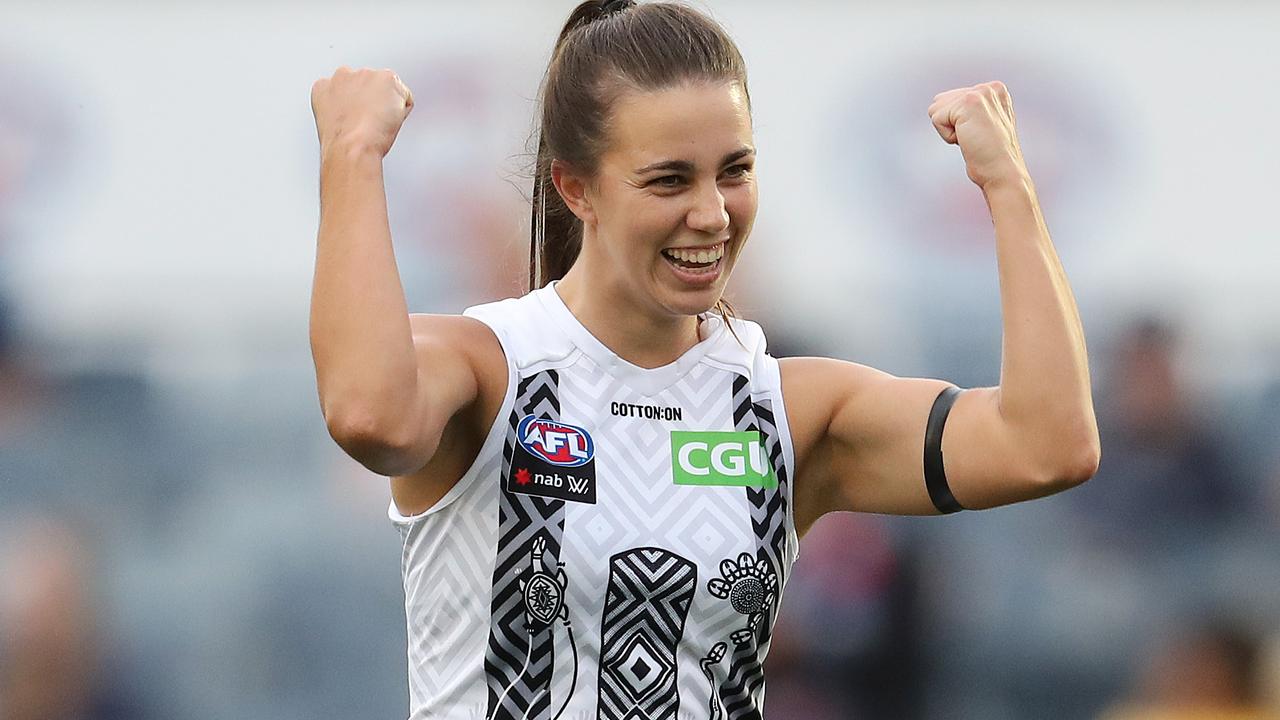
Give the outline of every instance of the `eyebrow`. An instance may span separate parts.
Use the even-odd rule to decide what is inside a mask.
[[[684,160],[665,160],[645,166],[636,170],[635,174],[643,174],[657,170],[664,170],[682,172],[692,172],[694,168],[694,163]],[[754,153],[756,148],[745,146],[728,154],[722,160],[721,165],[727,165]]]

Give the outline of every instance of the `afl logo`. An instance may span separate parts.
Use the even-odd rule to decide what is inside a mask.
[[[585,429],[576,426],[527,415],[519,423],[517,429],[517,437],[520,443],[529,453],[554,465],[566,467],[578,467],[590,462],[594,455],[594,442]]]

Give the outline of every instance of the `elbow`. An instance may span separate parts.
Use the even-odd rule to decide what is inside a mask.
[[[325,420],[329,434],[344,452],[369,470],[379,475],[392,476],[409,474],[426,463],[414,462],[419,453],[414,442],[405,432],[405,424],[387,422],[372,412],[355,410],[345,410],[341,411],[326,409]]]
[[[1097,472],[1101,456],[1100,445],[1095,434],[1091,439],[1074,445],[1070,452],[1060,454],[1049,466],[1049,470],[1041,476],[1049,494],[1060,492],[1080,485],[1091,479]]]

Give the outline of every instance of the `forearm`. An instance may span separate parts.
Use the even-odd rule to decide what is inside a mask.
[[[1084,333],[1069,283],[1048,233],[1031,179],[1023,173],[1004,181],[992,182],[984,191],[995,227],[1003,326],[1002,360],[999,393],[999,410],[1012,431],[1054,472],[1084,472],[1076,469],[1096,461],[1098,443]]]
[[[330,425],[355,425],[364,433],[405,416],[415,395],[416,366],[412,334],[404,294],[395,262],[387,212],[380,154],[350,145],[328,149],[321,161],[321,210],[311,308],[310,335],[321,403]]]

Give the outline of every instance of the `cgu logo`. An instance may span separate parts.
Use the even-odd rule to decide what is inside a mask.
[[[777,487],[777,482],[772,465],[765,452],[758,432],[701,432],[673,431],[671,435],[672,443],[673,479],[676,484],[689,485],[738,486],[765,488]]]
[[[594,455],[594,443],[585,429],[572,425],[557,422],[528,415],[521,420],[517,427],[517,437],[520,443],[529,453],[554,465],[566,467],[578,467],[590,462]]]

